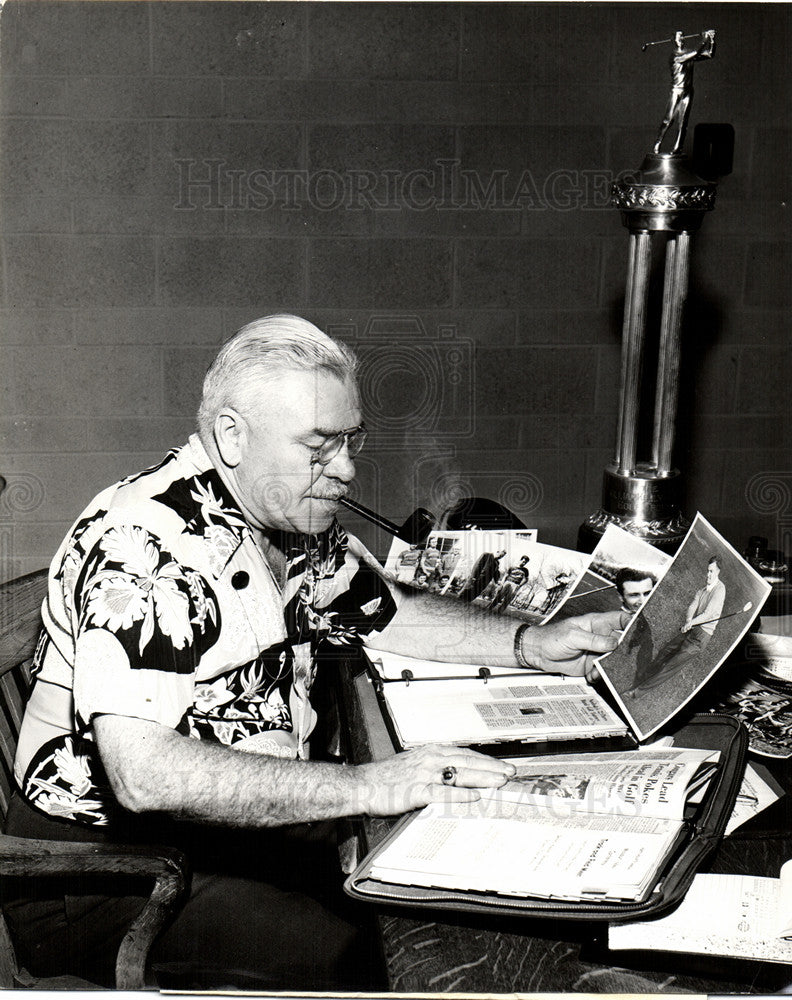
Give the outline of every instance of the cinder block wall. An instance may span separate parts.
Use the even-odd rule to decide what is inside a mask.
[[[553,543],[574,545],[578,523],[599,504],[600,474],[613,449],[627,236],[606,197],[611,175],[638,166],[653,139],[669,91],[668,46],[641,54],[642,41],[713,27],[719,32],[716,59],[697,65],[692,124],[729,121],[736,130],[734,173],[721,184],[715,211],[695,241],[686,335],[678,455],[686,476],[688,513],[699,508],[739,546],[756,531],[777,539],[792,519],[789,311],[790,14],[784,4],[639,5],[162,3],[7,0],[2,10],[2,262],[1,473],[9,483],[0,501],[0,566],[5,577],[46,565],[67,526],[96,489],[155,460],[191,430],[200,377],[216,346],[245,321],[274,310],[298,311],[356,345],[368,364],[362,381],[374,439],[360,459],[358,497],[400,521],[419,503],[437,508],[462,491],[502,498]],[[380,554],[387,540],[349,519]]]

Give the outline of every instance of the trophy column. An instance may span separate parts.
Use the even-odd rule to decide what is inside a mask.
[[[622,342],[621,383],[615,460],[604,469],[602,507],[587,518],[579,530],[578,549],[591,552],[609,523],[616,524],[668,552],[675,552],[689,526],[680,509],[679,471],[671,466],[679,385],[680,331],[687,286],[691,234],[699,229],[705,213],[714,207],[716,185],[698,178],[682,153],[648,154],[635,178],[614,184],[612,200],[630,234]],[[638,437],[650,278],[656,248],[659,253],[664,242],[663,288],[651,453],[644,462],[637,459]]]

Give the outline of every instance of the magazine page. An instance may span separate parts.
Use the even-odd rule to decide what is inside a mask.
[[[609,524],[593,552],[588,567],[551,616],[554,621],[584,614],[619,610],[635,616],[671,563],[672,557],[615,524]]]
[[[788,880],[792,872],[787,861],[780,879],[755,876],[700,873],[696,875],[692,885],[681,905],[670,914],[657,920],[610,926],[608,934],[609,948],[614,949],[644,949],[714,955],[774,962],[792,963],[792,940],[787,939],[792,930],[787,920],[792,913],[792,887]]]
[[[627,730],[623,722],[584,680],[544,674],[528,674],[523,677],[491,677],[486,684],[481,679],[425,681],[413,684],[389,683],[383,685],[383,694],[402,745],[406,748],[429,743],[484,744],[503,739],[520,739],[538,741],[549,739],[587,738],[624,734]]]
[[[616,829],[607,817],[577,814],[560,821],[550,810],[488,799],[473,803],[435,803],[424,808],[375,859],[369,877],[393,883],[561,899],[638,899],[654,884],[655,874],[674,842],[681,824],[648,817],[621,818]]]
[[[729,836],[732,832],[767,808],[785,794],[783,790],[765,768],[758,764],[754,765],[749,763],[746,767],[745,773],[736,799],[734,809],[725,829],[724,836]]]
[[[536,532],[531,530],[473,531],[438,531],[431,533],[424,546],[411,545],[394,538],[385,567],[386,573],[398,583],[454,599],[499,614],[505,613],[531,623],[540,623],[548,619],[576,584],[589,563],[590,555],[536,542]]]
[[[684,806],[692,789],[701,790],[701,783],[710,777],[720,756],[718,751],[677,748],[666,750],[614,752],[606,754],[585,753],[531,758],[511,758],[518,772],[501,788],[484,790],[481,795],[504,801],[523,802],[550,808],[558,817],[581,810],[613,816],[650,816],[681,820],[684,814]]]
[[[639,739],[646,739],[675,715],[711,677],[747,631],[770,592],[771,587],[698,512],[683,543],[657,586],[629,625],[616,649],[596,662],[600,672]]]

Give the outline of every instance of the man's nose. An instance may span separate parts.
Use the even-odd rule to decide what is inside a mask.
[[[323,474],[329,477],[337,479],[345,483],[349,483],[354,479],[356,470],[354,460],[350,457],[347,442],[345,442],[339,451],[323,468]]]

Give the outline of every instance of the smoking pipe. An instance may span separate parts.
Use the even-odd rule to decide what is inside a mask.
[[[418,545],[425,541],[430,533],[436,526],[436,518],[430,511],[421,507],[417,508],[400,526],[362,505],[343,496],[339,502],[352,511],[405,542]]]

